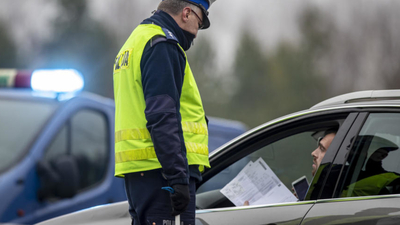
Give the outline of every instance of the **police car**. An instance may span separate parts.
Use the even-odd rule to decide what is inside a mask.
[[[83,91],[84,81],[81,74],[74,69],[28,71],[11,69],[0,69],[0,223],[32,224],[54,217],[93,206],[126,200],[123,179],[114,177],[114,100]],[[210,118],[209,130],[211,151],[217,147],[244,132],[247,128],[240,122],[214,118]]]
[[[205,171],[202,182],[198,185],[196,201],[197,208],[196,217],[196,225],[225,224],[283,224],[287,225],[300,224],[314,225],[327,224],[400,224],[400,90],[380,90],[355,92],[335,97],[322,102],[306,110],[298,112],[273,120],[251,130],[226,144],[210,154],[211,168]],[[246,165],[254,165],[261,159],[266,163],[263,167],[274,172],[254,180],[256,184],[261,178],[264,182],[260,190],[253,190],[268,195],[274,188],[278,187],[291,191],[293,182],[304,175],[310,182],[307,186],[304,200],[294,200],[263,203],[257,202],[263,195],[257,199],[251,198],[253,193],[246,190],[246,185],[236,185],[229,194],[222,194],[221,190],[238,176]],[[128,224],[130,220],[127,201],[84,210],[41,223],[42,225],[59,224]],[[333,129],[336,133],[330,145],[325,150],[325,155],[314,176],[311,174],[313,162],[311,154],[315,149],[322,149],[321,144],[325,134]],[[235,195],[240,197],[243,193],[248,194],[240,199],[239,204],[234,204],[231,198]],[[224,181],[214,186],[214,180]],[[268,200],[279,196],[269,195]],[[251,180],[250,173],[246,179]],[[245,205],[245,199],[250,201]]]

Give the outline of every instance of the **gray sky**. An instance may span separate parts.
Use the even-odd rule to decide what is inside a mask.
[[[291,0],[280,1],[272,0],[253,0],[249,1],[237,0],[217,0],[210,8],[210,16],[211,26],[209,29],[199,32],[199,38],[206,37],[211,39],[216,50],[219,63],[222,67],[230,66],[233,54],[236,48],[242,26],[249,26],[249,31],[253,33],[263,42],[265,47],[273,47],[279,40],[286,39],[291,41],[295,40],[298,36],[296,25],[296,20],[299,10],[303,6],[305,1]],[[155,9],[160,1],[158,0],[121,0],[115,1],[103,0],[104,3],[98,4],[101,0],[90,0],[92,8],[91,9],[94,17],[111,27],[119,27],[119,31],[115,34],[120,38],[125,39],[136,25],[149,16],[151,11]],[[132,12],[137,12],[133,16]],[[121,25],[121,21],[126,21],[122,24]],[[117,18],[118,20],[112,19]]]
[[[266,48],[271,47],[280,40],[285,39],[295,41],[298,35],[296,28],[296,20],[299,11],[306,1],[290,0],[281,1],[273,0],[253,0],[249,1],[237,0],[217,0],[210,8],[210,18],[212,26],[207,30],[199,32],[199,38],[206,37],[211,39],[217,53],[218,63],[221,67],[229,66],[232,61],[232,57],[229,57],[234,53],[240,32],[242,26],[247,26],[251,32],[255,34],[263,43]],[[12,33],[19,46],[19,54],[35,51],[35,47],[44,40],[51,37],[50,25],[53,19],[57,17],[57,10],[53,0],[2,0],[0,4],[0,18],[12,21]],[[160,0],[88,0],[89,4],[89,9],[93,17],[113,30],[114,37],[122,44],[134,27],[138,24],[145,18],[151,15],[151,11],[156,8]]]
[[[246,26],[251,33],[262,42],[266,52],[272,49],[280,40],[297,41],[299,34],[297,28],[299,14],[304,7],[310,4],[319,7],[325,13],[333,16],[340,27],[351,30],[357,29],[351,21],[355,10],[367,14],[373,14],[379,6],[389,8],[399,2],[395,0],[356,0],[352,1],[344,0],[251,0],[217,0],[210,8],[211,27],[207,30],[199,32],[199,38],[210,38],[217,54],[217,64],[221,68],[231,68],[232,59],[238,43],[242,26]],[[53,0],[0,0],[0,18],[8,21],[14,38],[17,43],[20,55],[36,51],[44,39],[51,38],[51,23],[58,14],[56,6]],[[114,38],[122,45],[125,40],[134,28],[156,8],[160,0],[88,0],[90,13],[93,17],[112,30]],[[376,17],[370,17],[373,21]]]

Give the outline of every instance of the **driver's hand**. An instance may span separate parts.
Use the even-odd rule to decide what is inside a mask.
[[[297,199],[298,199],[298,197],[293,187],[292,188],[292,192]]]

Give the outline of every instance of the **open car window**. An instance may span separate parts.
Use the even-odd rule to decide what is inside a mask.
[[[334,129],[338,129],[348,115],[341,114],[329,117],[317,117],[305,119],[268,129],[255,135],[243,144],[238,147],[223,151],[224,154],[222,164],[226,164],[223,170],[213,176],[202,184],[197,191],[197,208],[211,208],[230,207],[235,205],[219,191],[235,177],[250,161],[254,162],[258,159],[263,159],[266,163],[291,193],[292,191],[292,182],[303,176],[309,181],[313,180],[312,173],[313,158],[311,154],[317,147],[318,143],[318,139],[322,137],[327,130]],[[237,157],[240,155],[239,159],[229,165],[233,158]],[[251,201],[248,205],[252,205]]]

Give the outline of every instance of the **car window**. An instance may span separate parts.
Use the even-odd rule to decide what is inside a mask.
[[[371,196],[376,195],[395,194],[400,193],[400,152],[399,148],[400,144],[400,114],[396,113],[372,113],[369,116],[358,135],[352,139],[353,146],[347,158],[346,164],[343,170],[345,175],[344,182],[340,191],[340,197]]]
[[[81,187],[82,189],[90,186],[102,180],[106,172],[109,155],[108,147],[109,139],[107,122],[104,115],[96,111],[86,110],[82,110],[73,117],[71,121],[72,131],[71,152],[78,160],[78,164],[81,177]]]
[[[338,129],[341,121],[336,120],[334,121],[323,121],[324,123],[318,124],[318,121],[313,124],[301,125],[276,133],[272,132],[272,136],[276,134],[276,139],[271,142],[269,135],[264,138],[255,137],[257,142],[249,141],[249,145],[255,146],[254,148],[243,150],[249,152],[245,156],[214,176],[199,187],[197,191],[199,202],[202,207],[209,207],[216,208],[220,207],[233,206],[232,203],[226,201],[220,201],[220,203],[208,205],[205,202],[203,205],[203,199],[206,193],[217,192],[232,180],[246,165],[250,161],[254,162],[259,158],[263,159],[284,185],[292,192],[292,182],[305,175],[308,181],[312,181],[312,172],[313,158],[311,154],[317,147],[318,139],[324,135],[324,132],[332,128]]]
[[[261,157],[276,174],[287,187],[290,187],[292,181],[304,175],[310,180],[311,176],[310,170],[312,163],[311,152],[316,148],[316,141],[312,136],[313,132],[301,132],[303,133],[296,134],[262,147],[256,151],[233,164],[201,186],[198,190],[198,193],[216,189],[220,189],[232,180],[246,165],[250,161],[255,161]],[[286,156],[294,156],[295,155],[299,157],[288,157]]]
[[[105,175],[109,156],[108,149],[109,138],[106,118],[102,113],[92,110],[81,110],[74,115],[62,128],[49,146],[44,156],[45,160],[51,163],[58,158],[68,155],[72,155],[76,160],[78,167],[80,179],[79,188],[81,190],[85,189],[101,181]]]
[[[0,173],[6,170],[12,166],[26,154],[30,144],[40,132],[48,119],[52,116],[58,105],[56,103],[45,101],[29,101],[13,99],[0,99]]]

